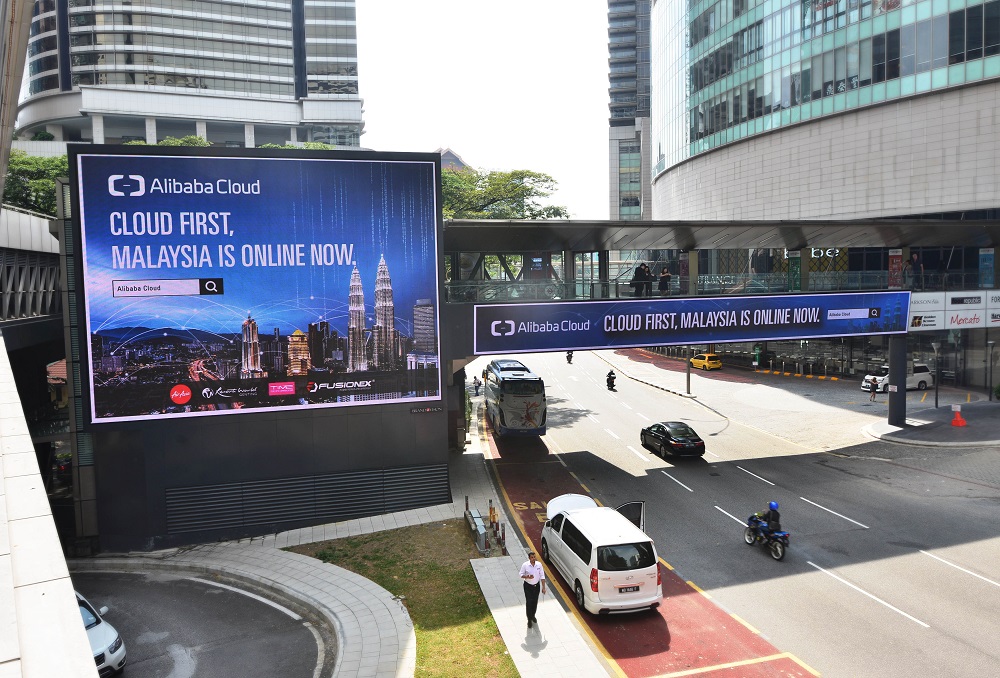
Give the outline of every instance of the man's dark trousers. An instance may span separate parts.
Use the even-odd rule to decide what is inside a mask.
[[[523,582],[523,586],[526,602],[526,611],[528,622],[533,621],[535,618],[540,590],[540,585],[532,585],[527,582]]]

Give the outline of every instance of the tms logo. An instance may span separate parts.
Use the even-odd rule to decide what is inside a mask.
[[[184,384],[177,384],[170,389],[169,396],[173,402],[179,405],[184,405],[190,401],[192,396],[192,390]]]
[[[306,388],[309,393],[315,393],[322,390],[335,390],[366,389],[371,388],[373,384],[373,380],[361,380],[357,381],[333,382],[308,382]]]
[[[108,178],[108,190],[111,196],[141,196],[145,194],[145,179],[140,175],[118,175],[110,175]]]
[[[268,383],[268,396],[284,396],[295,395],[295,386],[294,382],[277,382],[277,383]]]
[[[514,334],[515,330],[515,325],[514,321],[508,320],[502,321],[493,321],[491,325],[491,334],[494,336],[508,336]]]

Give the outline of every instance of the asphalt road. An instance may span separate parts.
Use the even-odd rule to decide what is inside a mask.
[[[108,606],[109,611],[105,618],[122,634],[129,660],[124,674],[133,678],[233,678],[274,677],[313,678],[319,655],[319,636],[307,622],[290,610],[282,609],[222,584],[190,577],[161,574],[76,573],[71,576],[75,586],[95,607]]]
[[[609,366],[594,353],[576,352],[573,365],[566,365],[563,354],[525,355],[521,360],[546,379],[549,410],[546,442],[595,497],[610,506],[641,498],[647,502],[646,531],[654,538],[661,556],[684,578],[708,593],[716,604],[746,621],[781,651],[790,652],[825,676],[960,676],[993,674],[1000,663],[1000,627],[994,621],[1000,598],[1000,543],[996,513],[1000,499],[1000,467],[995,450],[912,448],[870,440],[860,429],[886,415],[885,395],[872,404],[857,383],[807,380],[732,370],[692,377],[692,400],[619,377],[617,393],[608,392],[602,380]],[[653,421],[686,420],[706,439],[708,452],[704,460],[662,460],[640,446],[639,429]],[[742,543],[742,520],[774,499],[781,503],[784,528],[793,534],[786,560],[775,563],[763,549]],[[908,393],[908,416],[918,416],[934,392]],[[976,394],[941,388],[940,405],[972,400]],[[660,374],[666,388],[686,390],[682,363],[677,372]]]

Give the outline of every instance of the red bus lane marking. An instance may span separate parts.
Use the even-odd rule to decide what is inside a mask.
[[[551,565],[545,564],[546,577],[553,588],[557,587],[563,598],[589,632],[599,649],[629,677],[700,675],[783,676],[813,676],[818,675],[787,654],[780,652],[741,621],[722,610],[661,561],[663,602],[657,610],[630,614],[597,616],[577,609],[572,588]],[[540,438],[499,440],[487,435],[491,460],[503,497],[531,548],[541,556],[541,532],[546,516],[545,506],[551,498],[568,493],[581,493],[581,483],[549,452]]]

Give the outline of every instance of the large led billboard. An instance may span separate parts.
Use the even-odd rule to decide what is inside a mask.
[[[70,152],[81,269],[90,420],[95,423],[148,419],[440,400],[439,351],[439,156],[422,154],[334,153],[87,146]]]
[[[475,353],[483,354],[716,343],[756,340],[806,339],[834,336],[856,336],[906,333],[910,291],[783,295],[777,296],[687,298],[561,303],[476,305],[474,311]]]

